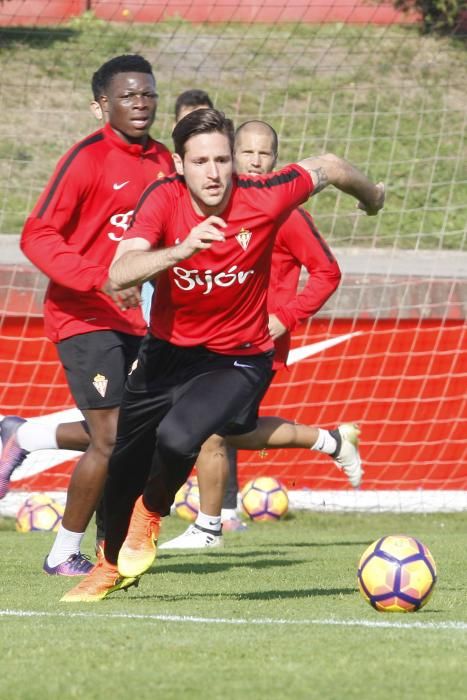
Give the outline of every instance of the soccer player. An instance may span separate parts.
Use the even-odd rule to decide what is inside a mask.
[[[124,382],[137,354],[141,339],[147,328],[141,313],[139,286],[131,285],[120,291],[109,278],[109,265],[128,225],[139,197],[149,183],[173,172],[173,160],[167,148],[148,135],[156,115],[158,94],[151,64],[139,55],[122,55],[109,60],[97,70],[92,79],[93,94],[105,117],[105,126],[73,146],[62,158],[23,229],[20,246],[29,259],[50,278],[45,301],[45,327],[47,335],[56,345],[74,400],[84,415],[88,438],[81,423],[60,427],[78,435],[77,440],[61,440],[57,431],[57,446],[80,450],[89,442],[71,477],[63,521],[51,550],[44,563],[44,571],[49,574],[83,575],[93,566],[80,552],[80,543],[101,495],[114,442]],[[0,471],[4,479],[22,452],[51,446],[46,444],[40,445],[37,425],[10,417],[2,426],[3,450]]]
[[[6,494],[9,487],[11,474],[24,460],[29,452],[44,449],[67,449],[86,452],[90,445],[90,437],[85,421],[61,423],[56,426],[50,426],[25,420],[17,416],[7,416],[0,424],[0,434],[3,438],[3,448],[0,457],[0,499]],[[192,110],[202,108],[212,108],[213,104],[208,94],[201,89],[191,89],[185,91],[178,96],[175,103],[175,118],[176,122]],[[83,573],[81,563],[87,572],[90,563],[80,553],[76,538],[72,537],[69,543],[69,549],[60,553],[61,560],[69,551],[71,561],[65,561],[56,566],[54,573],[58,575],[75,575]],[[109,122],[109,111],[101,102],[104,87],[98,71],[92,82],[93,100],[90,106],[92,114],[100,121]],[[151,282],[146,282],[141,290],[142,312],[146,320],[149,316],[153,287]],[[96,550],[98,554],[104,538],[103,509],[99,506],[96,512],[97,533]],[[113,60],[112,67],[117,70],[125,68],[121,59],[125,57],[119,57],[119,61]],[[57,540],[57,547],[63,533],[61,530]],[[53,551],[48,557],[52,560]]]
[[[212,101],[207,92],[200,89],[190,89],[181,93],[177,98],[175,104],[175,124],[188,114],[197,109],[208,108],[213,108],[214,106]]]
[[[290,346],[290,336],[297,323],[314,315],[337,288],[341,277],[338,265],[329,248],[318,232],[310,215],[302,207],[294,210],[278,230],[274,244],[268,293],[269,330],[275,346],[273,372],[285,367]],[[204,444],[196,463],[200,493],[200,509],[196,521],[179,536],[160,545],[160,549],[217,547],[223,543],[222,530],[240,530],[246,527],[237,514],[238,479],[237,474],[237,450],[230,445],[222,445],[220,437],[212,437]],[[240,125],[235,133],[234,158],[236,172],[240,174],[261,175],[275,170],[278,154],[278,138],[274,129],[266,122],[254,120]],[[295,424],[290,443],[274,445],[278,447],[306,447],[314,449],[328,445],[328,451],[337,452],[339,435],[327,435],[325,430],[317,434],[317,428]],[[350,442],[346,447],[350,454],[345,471],[355,486],[359,483],[360,459]],[[212,452],[225,449],[228,459],[228,474],[217,473],[211,466]],[[271,435],[260,433],[256,449],[273,446],[271,441],[279,435],[278,424]],[[303,290],[297,291],[302,266],[306,268],[309,276]],[[247,444],[243,445],[241,436],[235,440],[238,447],[248,449],[254,436],[250,435]],[[356,430],[353,425],[343,425],[338,430],[348,435]],[[273,418],[260,418],[257,427],[272,425]],[[221,514],[219,514],[220,494],[225,491]],[[212,515],[217,506],[216,518]]]
[[[138,360],[126,382],[121,406],[116,444],[110,461],[104,496],[106,520],[105,554],[83,581],[61,599],[68,602],[100,600],[112,592],[133,585],[154,561],[161,517],[168,514],[176,492],[189,475],[204,441],[210,436],[249,433],[254,427],[246,423],[270,382],[274,349],[269,330],[266,300],[272,247],[278,224],[312,194],[316,194],[330,184],[358,199],[360,208],[374,216],[384,204],[384,185],[376,185],[349,163],[332,155],[306,159],[272,174],[259,177],[233,176],[233,123],[213,108],[192,111],[178,123],[173,132],[177,175],[154,182],[145,191],[137,205],[130,229],[126,232],[111,267],[110,278],[116,289],[126,289],[157,277],[157,294],[151,308],[151,325],[139,351]]]

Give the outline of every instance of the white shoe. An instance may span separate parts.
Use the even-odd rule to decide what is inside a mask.
[[[158,549],[197,549],[217,547],[223,547],[224,543],[222,534],[222,530],[218,533],[202,528],[195,524],[189,526],[187,530],[179,536],[158,546]]]
[[[350,423],[339,425],[337,429],[330,432],[337,441],[338,444],[336,452],[331,456],[338,467],[343,470],[352,486],[356,488],[360,485],[363,474],[361,459],[358,449],[360,430],[356,424]]]

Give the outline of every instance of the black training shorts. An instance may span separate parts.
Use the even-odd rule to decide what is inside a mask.
[[[224,428],[216,432],[223,437],[243,435],[256,429],[259,413],[260,405],[277,371],[272,369],[269,376],[262,385],[262,390],[258,391],[256,397],[250,403],[246,403],[238,415],[227,424]]]
[[[78,408],[83,410],[90,409],[112,408],[120,406],[125,382],[128,374],[137,356],[142,337],[109,330],[102,330],[73,336],[62,341],[57,344],[58,353],[66,375],[70,390]]]

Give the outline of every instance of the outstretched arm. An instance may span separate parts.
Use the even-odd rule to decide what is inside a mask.
[[[314,187],[312,195],[316,194],[329,185],[333,185],[338,189],[358,199],[358,207],[371,216],[377,214],[384,204],[385,191],[383,182],[375,184],[367,178],[367,176],[349,162],[333,154],[327,154],[317,157],[309,157],[297,163],[308,171],[313,181]]]

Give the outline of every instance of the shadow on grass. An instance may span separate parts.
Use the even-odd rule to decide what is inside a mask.
[[[173,594],[135,594],[131,597],[135,599],[158,600],[162,602],[177,602],[189,600],[207,601],[211,599],[217,601],[220,599],[238,601],[266,601],[292,599],[301,599],[317,597],[353,596],[356,592],[356,588],[310,588],[308,589],[284,590],[275,590],[257,591],[246,593],[224,593],[220,594],[217,592],[207,593]]]
[[[334,596],[343,595],[352,595],[356,592],[355,588],[331,588],[327,589],[321,588],[312,588],[308,589],[289,590],[261,591],[257,591],[249,593],[239,593],[228,596],[237,600],[262,600],[285,599],[289,599],[313,597]]]
[[[300,559],[259,559],[231,562],[224,559],[223,561],[197,562],[191,561],[178,564],[162,564],[154,566],[148,573],[150,575],[157,575],[169,573],[182,574],[202,574],[217,573],[243,567],[260,570],[275,567],[284,567],[296,564],[306,563],[306,560]]]
[[[278,553],[279,551],[284,552],[298,548],[313,548],[332,547],[339,546],[343,547],[352,546],[367,546],[371,543],[367,540],[364,541],[320,542],[301,542],[290,544],[274,544],[273,548],[269,544],[263,548],[259,549],[247,549],[236,544],[234,549],[227,548],[223,549],[216,548],[215,550],[205,549],[200,549],[192,550],[188,549],[168,550],[158,550],[158,558],[162,559],[177,558],[182,556],[184,558],[189,557],[212,556],[225,558],[229,557],[234,558],[240,558],[256,556],[273,555]]]

